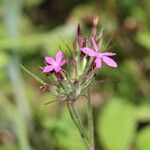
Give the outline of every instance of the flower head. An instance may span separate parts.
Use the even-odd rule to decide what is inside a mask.
[[[94,17],[93,21],[93,25],[91,33],[92,39],[91,37],[91,41],[89,39],[88,37],[83,35],[80,28],[80,25],[77,26],[77,35],[74,42],[73,43],[73,50],[70,48],[68,44],[65,44],[68,50],[68,53],[67,60],[63,59],[63,55],[61,50],[56,54],[55,58],[47,56],[45,57],[45,61],[47,65],[43,67],[43,73],[50,73],[47,76],[51,82],[52,84],[50,88],[50,91],[60,98],[61,100],[70,101],[74,101],[78,100],[81,95],[84,95],[85,90],[90,86],[94,79],[95,71],[96,73],[96,68],[100,68],[103,62],[104,63],[105,63],[111,67],[117,67],[117,63],[112,59],[109,57],[116,55],[115,53],[109,52],[100,52],[101,47],[98,47],[98,43],[102,40],[103,32],[102,34],[102,30],[98,36],[97,31],[97,29],[98,17]],[[68,65],[65,69],[62,69],[63,65],[65,65],[68,60]],[[89,42],[90,42],[92,42],[92,43],[91,47],[88,47]],[[85,54],[93,58],[89,59],[89,57],[85,57]],[[55,72],[56,73],[51,73],[51,72]]]
[[[100,68],[102,64],[102,61],[108,65],[108,66],[113,67],[117,67],[117,63],[112,59],[108,56],[113,56],[117,54],[110,52],[99,52],[99,49],[97,44],[94,39],[95,38],[92,38],[92,42],[94,50],[90,48],[86,47],[81,48],[81,51],[87,55],[93,57],[95,57],[95,60],[96,68]]]
[[[43,73],[47,73],[53,71],[57,72],[56,73],[60,72],[62,68],[61,67],[68,62],[67,61],[67,60],[64,59],[63,61],[63,55],[61,50],[58,52],[57,53],[55,59],[52,57],[46,56],[45,59],[46,63],[50,65],[45,66],[43,69]]]
[[[109,52],[100,52],[99,49],[98,44],[102,39],[103,41],[103,34],[102,29],[98,35],[97,29],[98,19],[97,15],[93,19],[93,24],[90,36],[92,36],[91,40],[86,36],[83,35],[80,28],[80,25],[77,26],[77,35],[74,42],[73,43],[73,50],[68,44],[64,43],[67,48],[68,52],[67,58],[68,60],[63,59],[63,54],[61,50],[58,51],[55,57],[55,58],[47,56],[45,58],[46,65],[42,68],[42,72],[46,74],[46,76],[51,83],[51,85],[46,80],[46,82],[41,79],[23,67],[23,69],[29,73],[31,75],[43,85],[41,88],[43,91],[47,90],[54,94],[60,98],[59,100],[64,100],[68,102],[74,101],[78,100],[81,95],[85,95],[85,90],[91,85],[94,80],[96,69],[101,67],[102,63],[105,63],[111,67],[117,67],[117,63],[112,59],[109,57],[116,55],[115,53]],[[68,61],[68,66],[64,69],[62,69],[63,65],[65,65]],[[92,39],[92,43],[91,47],[88,47],[88,45],[91,41]],[[93,58],[89,59],[89,57],[85,57],[85,54]]]

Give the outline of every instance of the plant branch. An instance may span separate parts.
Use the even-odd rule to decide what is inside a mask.
[[[84,142],[86,147],[89,148],[88,136],[87,135],[85,131],[85,129],[82,122],[78,111],[76,106],[75,102],[69,102],[68,105],[68,109],[71,117],[74,123],[78,129]]]
[[[93,110],[91,101],[90,88],[88,90],[88,124],[89,132],[90,146],[89,150],[95,150],[94,136],[94,132],[93,117]]]

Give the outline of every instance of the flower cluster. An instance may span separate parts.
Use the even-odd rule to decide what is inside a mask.
[[[99,68],[101,68],[103,63],[111,67],[117,67],[117,63],[111,58],[109,57],[116,55],[115,53],[109,52],[100,52],[104,49],[102,48],[102,44],[98,44],[102,41],[103,37],[103,35],[101,31],[98,35],[97,31],[96,26],[97,28],[98,17],[94,17],[93,20],[93,25],[90,38],[86,37],[83,37],[82,33],[81,32],[80,25],[78,25],[77,30],[77,35],[73,45],[74,49],[72,50],[68,56],[68,59],[63,59],[63,54],[62,49],[58,51],[55,58],[47,56],[45,58],[46,65],[43,69],[43,73],[44,73],[48,76],[51,81],[53,85],[51,89],[55,94],[56,95],[60,97],[64,100],[72,101],[76,101],[84,92],[87,87],[91,84],[94,78],[95,71]]]

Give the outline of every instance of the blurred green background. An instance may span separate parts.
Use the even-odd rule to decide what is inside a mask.
[[[99,29],[103,26],[105,34],[104,38],[106,42],[111,38],[110,46],[105,50],[116,52],[117,55],[115,59],[118,63],[118,68],[114,69],[104,66],[97,71],[96,79],[96,83],[92,88],[92,96],[94,111],[95,139],[96,139],[96,150],[150,150],[150,63],[150,15],[149,11],[150,7],[150,1],[146,0],[59,0],[0,0],[0,150],[86,150],[77,130],[72,121],[65,106],[60,103],[53,103],[49,105],[45,105],[46,102],[55,98],[52,93],[46,93],[39,90],[40,85],[34,79],[21,69],[18,63],[21,60],[24,65],[30,70],[42,78],[44,78],[38,66],[44,66],[43,57],[46,55],[54,55],[59,48],[60,44],[65,53],[66,48],[60,37],[68,44],[72,46],[72,41],[75,37],[76,33],[76,27],[79,22],[85,35],[90,33],[91,23],[93,14],[100,16]],[[84,98],[81,98],[78,103],[85,125],[87,121],[85,117],[87,105]]]

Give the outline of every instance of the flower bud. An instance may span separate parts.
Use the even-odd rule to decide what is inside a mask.
[[[86,37],[84,37],[83,42],[82,48],[83,47],[87,47],[88,42],[88,38]]]
[[[77,29],[77,39],[80,49],[82,46],[82,35],[81,31],[80,24],[78,24]]]
[[[98,16],[94,16],[93,19],[93,25],[92,29],[91,36],[95,39],[97,32],[96,25],[97,27],[98,20]]]
[[[57,72],[56,75],[59,79],[64,80],[65,79],[61,72]]]
[[[93,18],[93,26],[96,27],[98,23],[99,17],[95,15]]]

